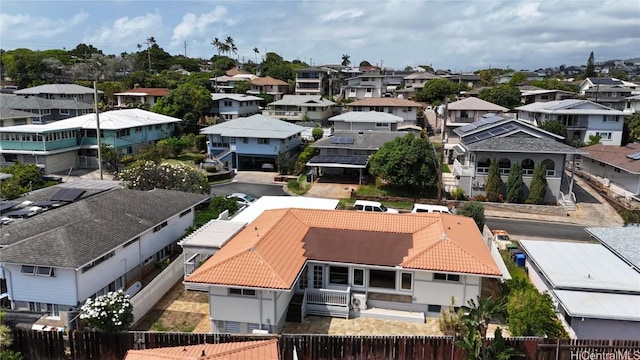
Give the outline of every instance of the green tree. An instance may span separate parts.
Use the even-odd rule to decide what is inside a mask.
[[[341,65],[345,66],[349,66],[351,64],[350,57],[349,55],[345,54],[342,55],[342,60]]]
[[[475,70],[475,74],[479,75],[481,79],[481,84],[484,86],[493,86],[497,84],[498,78],[500,75],[511,72],[512,70],[495,68],[490,69],[484,69],[476,71]]]
[[[113,171],[117,172],[119,163],[121,156],[120,152],[112,146],[105,144],[101,144],[101,154],[102,162],[107,165],[107,168]]]
[[[538,205],[543,204],[547,188],[546,171],[546,167],[540,163],[534,169],[532,176],[527,203]]]
[[[457,93],[457,85],[447,79],[433,79],[426,82],[421,91],[416,94],[418,101],[422,101],[431,103],[438,100],[442,102],[444,98]]]
[[[539,127],[544,130],[563,137],[565,140],[567,137],[567,128],[558,120],[547,120],[542,123]]]
[[[556,78],[546,78],[546,79],[531,81],[531,85],[545,89],[552,90],[560,90],[572,92],[577,93],[579,90],[578,86],[565,83]]]
[[[557,316],[551,296],[547,293],[542,294],[529,283],[528,286],[514,291],[509,295],[507,306],[506,306],[509,329],[512,336],[533,336],[553,338],[555,339],[568,337]]]
[[[97,49],[97,48],[90,44],[80,43],[73,49],[68,51],[69,55],[72,56],[83,59],[88,59],[88,57],[92,54],[103,54],[102,50]]]
[[[624,122],[623,137],[625,138],[623,141],[623,145],[634,140],[640,140],[640,111],[632,115],[625,117]]]
[[[240,94],[244,94],[251,89],[251,82],[249,81],[238,81],[234,83],[234,93]]]
[[[371,63],[365,60],[364,60],[359,63],[359,67],[368,67],[372,66]]]
[[[515,86],[526,82],[528,77],[527,76],[524,72],[515,72],[511,77],[507,84],[511,86]]]
[[[158,143],[154,144],[151,144],[140,149],[136,155],[136,159],[144,162],[149,161],[159,164],[163,160],[168,158],[172,156],[172,151],[170,147],[167,143]]]
[[[593,51],[592,51],[589,56],[586,67],[585,74],[585,78],[592,77],[596,77],[597,75],[595,71],[595,62],[594,55]]]
[[[494,158],[490,164],[486,182],[486,196],[488,201],[492,202],[496,202],[500,200],[500,196],[502,193],[503,182],[500,175],[500,171],[498,161]]]
[[[81,308],[80,319],[82,319],[86,325],[105,332],[112,333],[127,330],[134,320],[133,308],[128,295],[121,290],[114,292],[110,292],[105,295],[99,296],[94,300],[90,298],[86,300],[85,304]]]
[[[626,71],[622,69],[611,69],[609,73],[609,75],[610,77],[625,81],[629,80],[628,79],[628,75]]]
[[[436,189],[437,183],[437,169],[438,163],[432,147],[428,140],[417,138],[412,134],[408,134],[403,137],[399,137],[391,141],[384,144],[370,159],[370,173],[394,185],[407,187],[419,193],[428,193]]]
[[[521,105],[521,95],[520,90],[516,87],[505,84],[506,85],[501,85],[490,88],[486,88],[481,90],[478,97],[483,100],[491,102],[498,105],[512,109],[517,106]]]
[[[260,93],[255,96],[262,98],[263,100],[264,105],[270,104],[270,103],[274,102],[274,98],[273,95],[266,93],[262,92]]]
[[[35,52],[29,49],[20,48],[14,50],[6,51],[2,57],[2,63],[5,68],[5,76],[10,77],[19,88],[23,88],[38,85],[42,83],[41,77],[42,73],[47,69],[43,62],[44,58],[41,52]]]
[[[7,360],[22,360],[23,358],[20,353],[9,350],[9,348],[13,342],[11,329],[4,321],[6,313],[3,309],[0,309],[0,359]]]
[[[210,190],[207,180],[203,173],[192,167],[179,164],[159,164],[149,161],[142,163],[138,163],[126,169],[120,171],[117,175],[118,179],[124,182],[128,188],[132,189],[145,191],[157,188],[202,194],[208,194]]]
[[[520,163],[514,162],[511,167],[510,170],[506,185],[506,202],[511,203],[522,203],[524,193],[523,188],[524,185],[522,173],[522,169]]]
[[[166,139],[160,140],[157,144],[161,146],[166,145],[170,151],[170,157],[177,158],[183,150],[188,148],[190,145],[188,140],[186,136],[179,138],[174,136]]]
[[[318,127],[315,127],[312,131],[312,136],[315,141],[319,140],[324,136],[324,132],[322,128]]]
[[[213,196],[209,205],[208,209],[214,211],[214,218],[218,218],[219,214],[225,211],[225,210],[229,210],[230,214],[237,212],[238,208],[237,201],[233,198],[227,198],[224,196]]]
[[[460,206],[456,210],[456,214],[463,216],[471,217],[477,225],[481,233],[485,225],[485,221],[484,207],[481,203],[477,202],[467,202]]]
[[[598,134],[593,134],[589,135],[589,140],[586,145],[586,146],[590,146],[598,144],[601,142],[601,136]]]
[[[13,175],[10,178],[3,180],[0,189],[0,197],[8,199],[14,199],[31,190],[35,190],[45,186],[45,182],[42,177],[42,174],[36,164],[27,164],[15,163],[2,169],[2,172]]]
[[[211,97],[211,93],[205,88],[201,86],[188,84],[180,84],[177,89],[171,91],[166,97],[159,99],[152,109],[152,111],[158,113],[182,119],[182,124],[186,132],[197,134],[199,131],[197,124],[199,119],[209,112],[213,105],[213,101]]]

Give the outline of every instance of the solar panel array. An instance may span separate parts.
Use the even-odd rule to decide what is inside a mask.
[[[640,152],[632,154],[625,156],[628,158],[634,160],[640,160]]]
[[[507,125],[497,127],[490,130],[484,131],[474,135],[468,136],[464,138],[464,143],[469,144],[495,137],[502,135],[518,128],[515,124],[505,124]]]
[[[67,188],[63,188],[51,196],[50,201],[59,201],[72,202],[78,199],[81,195],[85,193],[85,190],[81,189]]]
[[[0,212],[3,212],[7,210],[11,209],[20,204],[19,202],[7,201],[0,201]]]
[[[325,155],[323,156],[316,156],[310,160],[311,163],[331,163],[335,164],[356,165],[366,165],[368,161],[368,155],[343,156]]]
[[[481,118],[477,121],[467,125],[465,125],[459,128],[460,132],[466,133],[474,130],[485,125],[491,124],[504,120],[504,118],[494,115],[490,115],[492,116],[485,116]]]
[[[346,137],[332,137],[331,139],[331,143],[334,144],[353,144],[354,142],[354,138]]]

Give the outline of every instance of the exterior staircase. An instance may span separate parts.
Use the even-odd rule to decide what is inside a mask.
[[[444,173],[443,171],[442,176],[442,182],[443,182],[442,186],[443,190],[447,192],[451,192],[455,190],[457,186],[456,183],[454,175],[451,173]]]
[[[576,205],[575,194],[573,193],[569,193],[571,194],[564,195],[564,193],[560,192],[560,198],[558,202],[568,211],[575,211],[576,209]]]

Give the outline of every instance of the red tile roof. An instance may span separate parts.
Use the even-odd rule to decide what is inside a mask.
[[[631,173],[640,174],[640,160],[634,160],[626,156],[640,153],[640,143],[629,143],[624,146],[614,146],[599,144],[581,148],[580,150],[589,153],[582,156],[589,158],[623,169]]]
[[[407,99],[395,98],[386,98],[383,97],[379,98],[366,98],[358,100],[348,104],[348,106],[354,107],[355,106],[377,106],[400,107],[416,107],[421,108],[424,106],[421,104]]]
[[[233,238],[212,257],[187,278],[187,282],[263,288],[290,289],[307,260],[313,260],[410,268],[414,269],[497,276],[501,274],[472,218],[445,214],[392,214],[336,210],[280,209],[266,211]]]
[[[143,350],[129,350],[124,360],[144,360],[167,359],[194,360],[203,360],[207,359],[216,360],[279,360],[278,342],[276,338],[271,340],[223,343],[219,344],[207,344],[171,347],[149,349]]]
[[[228,76],[234,76],[240,74],[250,74],[249,72],[239,69],[233,68],[228,70],[224,73]]]

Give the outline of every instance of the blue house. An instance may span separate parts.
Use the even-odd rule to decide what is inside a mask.
[[[88,114],[47,124],[35,124],[5,127],[0,128],[0,167],[10,165],[16,162],[37,164],[46,174],[67,171],[71,168],[97,168],[97,127],[95,114]],[[126,109],[105,112],[99,114],[102,143],[115,148],[122,154],[133,154],[143,147],[169,137],[173,134],[174,126],[180,119],[175,118],[139,109]]]
[[[231,120],[239,117],[252,115],[259,112],[259,103],[264,100],[259,97],[250,95],[240,94],[212,93],[212,99],[214,103],[211,112],[214,115],[218,116],[223,120]]]
[[[301,142],[301,133],[305,128],[288,122],[261,115],[254,115],[244,118],[239,118],[210,126],[201,130],[201,134],[206,134],[208,141],[208,148],[209,154],[212,158],[227,164],[229,168],[241,170],[275,169],[275,161],[280,153],[285,153],[287,156],[299,149]]]

